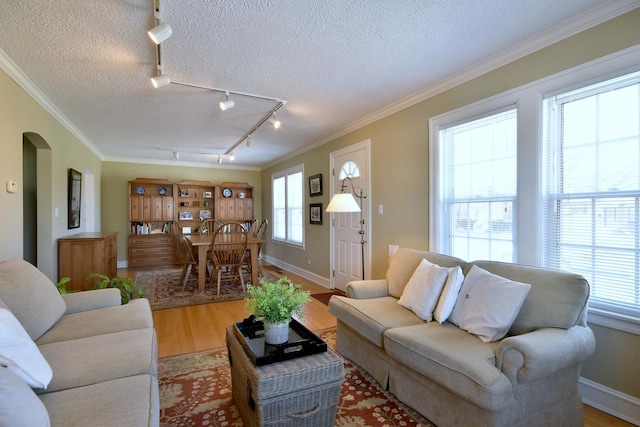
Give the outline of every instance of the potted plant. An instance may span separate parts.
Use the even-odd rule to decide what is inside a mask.
[[[96,273],[92,273],[88,276],[91,278],[98,278],[102,279],[93,286],[94,291],[96,289],[115,288],[120,290],[121,296],[121,302],[123,305],[128,303],[132,299],[136,297],[142,298],[144,296],[142,288],[130,278],[120,277],[109,278],[108,276]]]
[[[271,282],[265,279],[260,279],[259,286],[248,285],[247,290],[249,297],[245,298],[245,308],[252,314],[263,321],[265,332],[265,342],[269,344],[282,344],[288,341],[289,325],[292,317],[302,318],[304,314],[301,306],[310,300],[310,292],[302,290],[302,285],[293,283],[286,277],[282,277],[275,282]]]

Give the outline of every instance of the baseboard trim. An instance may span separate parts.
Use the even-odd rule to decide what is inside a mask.
[[[282,261],[263,254],[262,256],[264,260],[270,264],[288,271],[320,285],[330,290],[330,282],[329,278],[324,277],[300,268]]]
[[[640,425],[640,399],[634,397],[623,393],[590,380],[584,378],[580,378],[579,386],[582,397],[583,403],[621,419],[636,425]]]

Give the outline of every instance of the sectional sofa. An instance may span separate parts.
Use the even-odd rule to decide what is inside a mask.
[[[0,261],[0,426],[159,426],[159,398],[157,376],[157,343],[148,299],[136,299],[123,306],[118,289],[107,289],[60,295],[52,282],[34,266],[22,260]]]
[[[385,388],[439,426],[583,426],[583,409],[578,386],[581,362],[595,351],[595,338],[586,321],[589,284],[582,276],[565,272],[506,263],[486,261],[466,262],[460,259],[440,254],[401,248],[392,259],[385,279],[350,282],[347,286],[347,297],[332,296],[328,310],[337,317],[337,348],[339,353],[363,367]]]

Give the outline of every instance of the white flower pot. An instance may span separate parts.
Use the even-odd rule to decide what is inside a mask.
[[[289,331],[289,321],[278,323],[264,323],[265,336],[265,342],[274,345],[283,344],[288,341]]]

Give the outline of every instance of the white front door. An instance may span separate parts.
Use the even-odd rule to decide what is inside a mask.
[[[370,253],[369,249],[370,233],[369,163],[370,141],[368,140],[335,152],[330,155],[332,173],[331,195],[342,192],[354,194],[356,200],[362,209],[362,213],[333,213],[331,220],[331,251],[332,287],[344,291],[348,282],[368,278]]]

